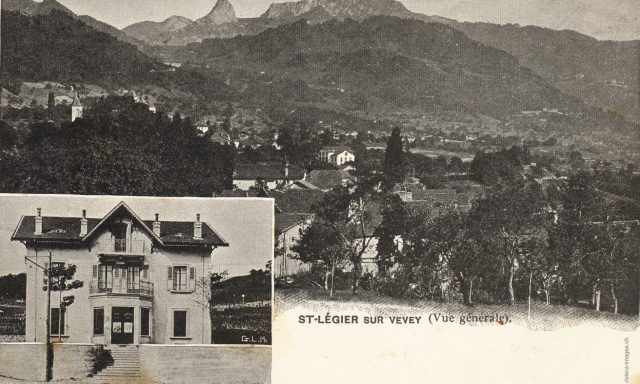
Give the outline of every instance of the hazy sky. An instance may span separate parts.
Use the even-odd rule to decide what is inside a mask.
[[[640,38],[640,13],[639,0],[399,0],[411,11],[447,17],[462,21],[484,21],[498,23],[518,23],[524,25],[538,25],[558,29],[574,29],[601,39],[625,39]],[[77,14],[87,14],[119,28],[144,20],[161,21],[173,15],[179,15],[194,19],[204,16],[213,8],[216,0],[58,0]],[[230,0],[239,17],[256,17],[263,13],[271,3],[285,0]]]
[[[197,213],[201,213],[201,220],[210,224],[231,246],[213,250],[212,263],[217,272],[228,271],[230,275],[248,274],[252,268],[263,269],[267,261],[271,260],[273,247],[273,199],[181,198],[159,198],[137,197],[100,196],[46,195],[8,195],[0,194],[0,270],[0,276],[7,274],[24,272],[27,267],[24,262],[25,246],[18,241],[11,241],[11,237],[22,216],[34,216],[38,208],[42,208],[42,216],[80,217],[83,208],[87,210],[87,218],[101,218],[121,201],[125,201],[143,220],[152,220],[156,212],[160,214],[160,220],[194,221]]]

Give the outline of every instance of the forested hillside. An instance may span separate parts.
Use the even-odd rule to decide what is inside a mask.
[[[557,90],[505,52],[475,42],[459,31],[442,24],[386,17],[375,17],[359,22],[348,20],[343,22],[333,21],[318,25],[309,25],[304,21],[268,30],[258,35],[219,40],[207,40],[200,44],[192,44],[180,51],[178,57],[199,66],[207,66],[256,81],[246,93],[247,97],[273,92],[284,98],[330,104],[337,108],[355,111],[391,108],[420,108],[424,110],[458,110],[498,117],[522,111],[549,107],[579,109],[581,103]]]

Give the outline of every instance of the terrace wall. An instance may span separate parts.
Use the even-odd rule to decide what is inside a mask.
[[[6,377],[18,379],[30,382],[44,381],[46,373],[46,347],[44,343],[0,343],[0,377]],[[86,377],[92,372],[93,364],[91,351],[94,346],[90,344],[54,344],[54,357],[53,376],[54,380],[75,379]]]
[[[161,384],[168,383],[174,384],[209,382],[214,378],[216,382],[225,383],[269,383],[271,374],[271,347],[256,347],[213,345],[161,345],[145,344],[139,346],[140,352],[142,377],[152,382]]]

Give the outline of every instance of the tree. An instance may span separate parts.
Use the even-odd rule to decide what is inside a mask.
[[[54,109],[55,107],[55,95],[51,90],[48,94],[48,100],[47,104],[48,108],[50,111]]]
[[[388,270],[393,264],[395,259],[399,256],[399,251],[397,241],[398,238],[402,239],[407,235],[408,227],[411,213],[406,204],[396,195],[387,195],[382,202],[382,220],[380,225],[376,234],[378,238],[376,262],[378,269],[378,276],[385,277]]]
[[[373,189],[371,182],[364,181],[354,190],[344,187],[339,187],[328,193],[322,201],[312,209],[317,217],[312,224],[300,231],[301,238],[293,250],[303,262],[317,263],[326,269],[325,282],[325,287],[332,297],[335,291],[334,277],[337,268],[349,265],[352,269],[352,292],[357,294],[362,270],[362,258],[365,253],[370,250],[374,234],[380,226],[380,221],[375,215],[376,207],[379,197]]]
[[[515,300],[515,293],[513,284],[516,271],[528,258],[532,258],[539,254],[540,248],[544,246],[548,235],[546,226],[550,216],[547,212],[548,207],[541,187],[533,181],[519,181],[503,185],[498,185],[488,192],[484,198],[477,200],[469,214],[474,226],[475,238],[481,240],[483,247],[497,257],[506,269],[506,285],[509,303],[513,304]]]
[[[75,299],[74,295],[63,296],[63,292],[83,287],[83,281],[73,279],[76,271],[76,265],[66,265],[61,263],[50,266],[50,272],[51,282],[49,285],[52,292],[59,292],[59,301],[60,319],[62,319],[67,308],[74,303]],[[59,341],[60,339],[63,332],[62,328],[62,320],[58,321],[59,330],[58,328]],[[47,291],[47,285],[44,285],[43,290]]]
[[[403,150],[403,146],[400,127],[394,127],[392,133],[387,142],[384,159],[384,166],[383,170],[387,187],[392,187],[395,183],[399,183],[403,181],[405,177],[405,154]]]

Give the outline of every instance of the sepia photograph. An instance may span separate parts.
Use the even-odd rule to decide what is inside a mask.
[[[355,382],[640,383],[636,352],[640,347],[640,8],[635,0],[2,0],[0,30],[0,382],[197,383],[351,383]],[[497,376],[491,372],[517,366]]]
[[[209,199],[58,195],[0,195],[3,216],[0,231],[2,299],[0,303],[0,375],[30,382],[49,380],[97,383],[136,381],[147,383],[199,382],[213,376],[228,382],[269,381],[271,361],[271,276],[273,225],[273,203],[266,199]]]

